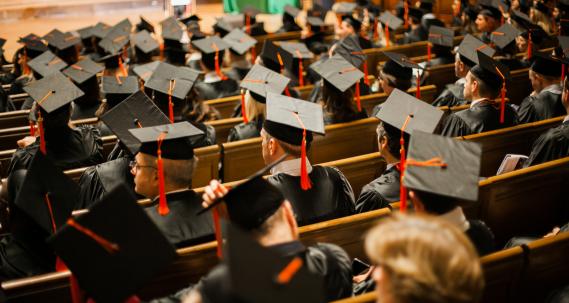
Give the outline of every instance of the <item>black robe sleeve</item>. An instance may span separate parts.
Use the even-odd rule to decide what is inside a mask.
[[[260,128],[257,126],[258,122],[256,121],[251,121],[247,124],[241,123],[237,125],[230,129],[227,141],[230,142],[242,140],[251,138],[260,137]]]
[[[347,253],[340,247],[334,244],[322,243],[318,243],[308,248],[306,258],[308,267],[311,272],[316,273],[324,277],[324,285],[327,302],[333,301],[352,296],[352,275],[351,260]]]
[[[493,232],[490,229],[485,223],[479,220],[469,220],[470,228],[466,232],[466,234],[474,245],[480,257],[491,253],[495,251],[494,236]]]
[[[519,123],[527,123],[537,121],[539,120],[535,108],[532,103],[533,102],[535,98],[533,96],[529,96],[525,98],[524,98],[517,112],[518,114],[518,119]]]
[[[450,137],[465,136],[473,133],[471,129],[467,123],[463,119],[459,117],[454,114],[451,114],[446,117],[442,123],[443,127],[442,128],[441,135]]]
[[[549,130],[540,136],[534,143],[528,161],[523,165],[526,167],[535,165],[557,159],[565,157],[569,155],[569,124],[567,122],[560,126]]]

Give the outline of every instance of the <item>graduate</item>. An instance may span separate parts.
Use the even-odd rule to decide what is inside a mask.
[[[69,127],[69,121],[71,110],[71,102],[84,94],[68,79],[60,73],[48,76],[25,87],[26,92],[36,101],[30,113],[30,117],[34,124],[34,134],[18,141],[18,148],[12,158],[7,172],[10,172],[28,167],[34,155],[39,152],[44,153],[59,169],[64,170],[94,165],[103,161],[102,147],[102,141],[99,130],[95,127],[86,125],[75,127]]]
[[[428,58],[427,62],[427,66],[435,66],[440,65],[449,64],[454,62],[454,56],[452,52],[452,49],[454,45],[453,39],[454,37],[454,30],[435,25],[431,25],[429,29],[429,33],[428,40],[430,50],[428,54],[434,54],[436,58]]]
[[[262,12],[255,8],[250,6],[246,6],[241,12],[243,17],[243,29],[248,35],[253,36],[259,36],[268,34],[264,28],[264,22],[257,22],[256,17]]]
[[[274,33],[280,33],[300,31],[303,29],[296,23],[296,18],[297,18],[301,11],[299,8],[292,6],[287,4],[286,6],[285,4],[284,11],[282,17],[282,21],[283,25]]]
[[[505,104],[505,100],[500,95],[504,96],[505,83],[509,73],[507,69],[487,56],[483,52],[478,51],[479,64],[471,68],[466,77],[466,81],[463,93],[465,98],[471,102],[470,108],[454,113],[448,116],[442,131],[442,134],[446,136],[464,136],[517,125],[517,115],[515,111],[509,104]]]
[[[479,11],[475,21],[476,27],[478,32],[482,32],[481,41],[485,43],[490,43],[491,41],[490,35],[502,24],[503,14],[502,12],[507,12],[508,10],[506,6],[499,0],[485,0],[480,3],[482,10]]]
[[[409,17],[410,31],[405,33],[403,38],[400,44],[407,44],[427,40],[428,38],[428,30],[424,28],[421,24],[421,20],[423,16],[423,12],[418,8],[410,7],[409,10]]]
[[[247,58],[247,55],[256,44],[257,40],[246,34],[241,29],[234,29],[223,37],[223,41],[225,42],[230,46],[229,50],[230,64],[231,69],[225,73],[226,76],[238,82],[244,78],[251,68],[252,64]]]
[[[505,65],[509,70],[515,70],[519,69],[524,68],[525,63],[521,60],[515,57],[519,52],[515,40],[522,32],[510,24],[506,23],[493,32],[490,36],[492,43],[495,47],[497,52],[493,59]]]
[[[478,59],[477,50],[478,50],[491,57],[495,54],[495,50],[486,44],[471,35],[467,35],[460,44],[455,55],[455,65],[454,63],[455,75],[458,79],[458,80],[451,84],[447,84],[445,88],[437,98],[433,101],[432,105],[437,107],[440,106],[448,106],[450,107],[463,105],[469,102],[464,96],[464,88],[466,81],[466,77],[471,68],[472,68],[478,64]]]
[[[534,59],[529,71],[529,78],[533,89],[532,93],[523,100],[518,110],[518,115],[519,123],[526,123],[538,121],[564,115],[566,112],[561,100],[562,89],[560,84],[563,63],[560,60],[547,54],[535,53],[533,59]]]
[[[402,91],[395,89],[386,101],[376,117],[381,121],[377,128],[377,139],[379,151],[386,162],[387,166],[381,176],[364,186],[356,203],[356,212],[360,213],[388,207],[390,203],[400,201],[400,177],[402,150],[407,151],[410,140],[410,136],[415,129],[430,133],[436,132],[444,113],[440,110]],[[401,137],[404,141],[404,146],[401,146]]]
[[[73,107],[71,116],[71,120],[73,120],[96,117],[94,116],[100,105],[100,101],[99,83],[97,74],[102,72],[105,68],[103,66],[93,61],[88,57],[85,57],[84,59],[68,67],[62,71],[64,75],[68,76],[79,89],[85,93],[84,95],[78,98],[73,101]]]
[[[213,240],[214,231],[211,216],[197,216],[197,212],[201,209],[201,198],[191,189],[193,171],[198,160],[194,155],[194,148],[191,137],[198,136],[203,136],[203,132],[188,122],[178,122],[178,123],[130,129],[131,135],[140,143],[140,147],[131,166],[131,171],[134,177],[135,192],[151,200],[154,205],[145,209],[146,213],[174,246],[183,247],[203,243]]]

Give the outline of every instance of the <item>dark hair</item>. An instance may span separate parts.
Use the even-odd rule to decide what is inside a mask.
[[[396,157],[398,160],[400,157],[400,153],[401,145],[400,143],[401,131],[395,127],[383,122],[380,124],[384,131],[385,131],[382,135],[386,137],[388,141],[387,147],[392,156]],[[410,139],[410,135],[404,132],[405,150],[407,153]]]
[[[475,75],[475,74],[471,72],[472,77],[474,77],[478,83],[479,84],[478,89],[479,95],[482,97],[494,100],[499,94],[500,92],[500,87],[498,86],[493,86],[489,84]]]
[[[402,91],[406,92],[412,85],[412,80],[410,79],[406,79],[399,77],[396,75],[392,75],[382,71],[384,70],[380,68],[379,76],[389,84],[389,86],[394,87]]]
[[[322,91],[322,98],[323,106],[325,111],[332,116],[332,120],[337,122],[350,120],[350,118],[357,114],[356,110],[353,104],[354,92],[352,88],[348,89],[344,92],[341,91],[325,79],[322,79],[323,84]]]
[[[210,70],[215,70],[215,52],[209,54],[203,53],[202,54],[202,58],[201,60],[204,65]],[[218,63],[220,68],[221,68],[223,61],[224,54],[224,50],[220,50],[218,54]]]
[[[440,195],[419,190],[413,190],[418,197],[422,202],[424,206],[426,211],[429,213],[440,215],[444,214],[454,209],[457,205],[457,201],[453,198]]]

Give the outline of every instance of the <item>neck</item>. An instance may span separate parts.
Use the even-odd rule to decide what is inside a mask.
[[[555,84],[559,84],[559,80],[555,80],[557,81],[544,81],[543,84],[539,90],[540,91],[536,91],[539,93],[540,92],[547,87]]]
[[[288,229],[281,226],[276,226],[266,235],[262,236],[258,239],[259,243],[263,246],[269,246],[276,245],[293,241],[298,240],[298,238],[293,236],[292,232]]]
[[[386,161],[387,164],[394,164],[400,162],[400,159],[397,158],[393,156],[390,152],[386,151],[385,152],[381,152],[381,154]]]

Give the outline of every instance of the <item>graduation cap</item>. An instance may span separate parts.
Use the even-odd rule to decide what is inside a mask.
[[[133,128],[151,127],[166,124],[170,122],[168,118],[152,101],[143,91],[137,91],[112,108],[100,117],[105,124],[117,137],[120,141],[133,156],[137,153],[140,147],[140,143],[129,130]]]
[[[23,88],[25,92],[29,94],[32,99],[37,102],[42,109],[49,114],[66,105],[85,94],[78,88],[66,77],[60,73],[56,73],[45,77],[40,80],[31,83]]]
[[[281,42],[279,45],[282,49],[289,53],[294,59],[310,59],[314,58],[314,54],[308,49],[304,43],[296,42]]]
[[[354,29],[355,33],[359,33],[361,29],[362,23],[360,20],[352,15],[345,15],[341,17],[342,21],[347,23],[348,24]]]
[[[177,20],[188,26],[191,23],[196,23],[202,20],[198,15],[190,15],[190,16],[183,18]]]
[[[209,36],[209,37],[202,39],[192,41],[192,45],[202,52],[202,54],[213,54],[217,52],[222,51],[229,48],[229,44],[227,44],[224,40],[217,36]]]
[[[538,1],[537,0],[534,4],[533,8],[534,8],[539,11],[546,15],[546,16],[550,15],[550,10],[548,6],[542,2]]]
[[[481,144],[474,142],[470,142],[431,134],[415,130],[412,135],[403,181],[405,187],[412,189],[461,200],[478,201],[478,184],[482,151]]]
[[[366,57],[363,53],[363,51],[359,43],[357,35],[349,35],[342,39],[337,43],[335,48],[334,53],[342,56],[346,60],[356,67],[360,67],[364,62],[364,65],[366,61]]]
[[[79,189],[78,185],[53,164],[43,153],[39,152],[34,155],[20,190],[15,198],[15,205],[31,217],[47,234],[52,235],[65,224],[66,220],[70,217],[75,205],[79,199]]]
[[[101,201],[93,205],[88,212],[78,217],[67,220],[67,224],[54,236],[48,240],[58,255],[65,263],[76,278],[81,288],[86,292],[87,296],[98,302],[123,302],[137,291],[144,283],[148,281],[164,267],[173,261],[177,255],[175,249],[138,204],[135,196],[123,185],[119,185],[107,194]]]
[[[139,152],[157,157],[157,166],[159,181],[159,198],[158,213],[162,216],[169,214],[164,188],[164,171],[162,159],[181,160],[188,160],[193,159],[194,153],[191,138],[198,136],[203,136],[204,132],[199,129],[188,122],[181,122],[156,126],[131,129],[129,131],[141,144]]]
[[[40,37],[34,34],[30,34],[18,40],[19,43],[23,43],[26,51],[26,55],[30,58],[34,58],[39,55],[48,50],[48,48],[41,39]]]
[[[100,62],[104,63],[105,68],[108,69],[118,68],[121,66],[122,60],[122,53],[117,53],[113,54],[109,54],[102,57],[96,58],[96,62],[102,63]]]
[[[152,54],[158,50],[160,46],[158,42],[152,37],[148,31],[142,30],[134,35],[134,41],[136,54],[139,61],[147,62],[152,60]]]
[[[499,0],[483,0],[479,1],[479,3],[482,8],[482,10],[478,13],[482,15],[493,18],[497,20],[502,20],[503,16],[504,13],[508,11],[508,6],[503,3]]]
[[[182,39],[184,31],[181,25],[181,24],[171,17],[161,22],[162,28],[162,36],[164,40],[168,40],[176,42],[180,42]]]
[[[308,24],[313,28],[317,28],[321,27],[325,25],[324,20],[319,17],[308,16],[306,20],[307,24]]]
[[[59,73],[63,69],[68,66],[67,63],[48,50],[39,56],[38,56],[27,63],[28,65],[34,72],[42,77],[45,77],[55,73]]]
[[[264,248],[247,233],[230,225],[228,233],[227,256],[231,288],[235,291],[235,295],[244,301],[252,303],[271,302],[279,303],[290,302],[308,302],[321,303],[325,301],[323,278],[311,273],[301,257],[297,256],[283,256],[268,248]]]
[[[153,73],[156,69],[161,63],[160,61],[153,61],[148,63],[137,65],[133,67],[133,72],[141,79],[146,83],[149,80]]]
[[[353,14],[357,7],[357,3],[351,2],[336,2],[334,6],[333,11],[338,14]]]
[[[300,14],[301,10],[299,8],[286,4],[284,8],[284,14],[294,19],[295,18]]]
[[[125,24],[120,23],[114,26],[104,38],[99,42],[99,46],[104,49],[107,53],[112,54],[116,54],[122,51],[124,47],[128,45],[130,41],[130,27],[126,27]]]
[[[458,50],[459,56],[460,54],[461,61],[471,68],[477,64],[478,64],[478,58],[477,51],[483,52],[486,56],[494,56],[495,50],[489,46],[473,36],[468,33],[460,44]]]
[[[251,18],[255,18],[257,15],[261,13],[262,12],[258,9],[250,5],[246,5],[241,11],[242,14],[246,16],[244,17],[250,16]]]
[[[522,12],[515,10],[512,11],[511,18],[516,21],[518,25],[524,29],[525,31],[520,34],[526,39],[528,43],[527,52],[527,57],[531,59],[532,53],[532,44],[541,44],[549,35],[545,32],[541,26],[534,24],[528,16]]]
[[[284,51],[280,46],[278,46],[273,42],[268,39],[266,39],[263,44],[262,50],[260,55],[262,59],[264,65],[268,68],[274,71],[279,71],[282,73],[285,67],[291,67],[293,63],[293,59],[292,55],[288,52]]]
[[[421,21],[421,19],[423,16],[423,11],[420,9],[413,7],[409,7],[408,13],[410,17],[411,17],[418,21]]]
[[[397,29],[403,24],[403,20],[402,20],[388,11],[384,11],[379,17],[379,21],[392,30],[396,30]]]
[[[54,41],[58,38],[60,38],[64,37],[64,33],[57,29],[53,29],[41,38],[45,41],[50,45],[53,45]]]
[[[146,31],[154,33],[155,31],[154,29],[154,25],[142,16],[140,16],[140,23],[139,23],[136,25],[137,31],[141,31],[146,30]]]
[[[470,69],[470,72],[478,79],[483,81],[487,85],[495,89],[501,89],[501,108],[500,123],[504,122],[505,103],[506,81],[509,77],[509,71],[507,67],[500,63],[494,60],[482,52],[478,50],[478,65]]]
[[[248,90],[256,94],[262,98],[256,98],[258,102],[265,103],[266,101],[264,100],[269,92],[277,94],[281,94],[285,89],[290,81],[290,79],[265,67],[255,63],[240,84],[240,87]]]
[[[419,6],[420,9],[428,13],[433,11],[434,0],[421,0]]]
[[[86,58],[76,63],[71,65],[63,70],[63,74],[69,77],[77,84],[81,84],[94,77],[99,73],[103,71],[104,67],[94,62],[90,58],[86,57]]]
[[[432,25],[429,30],[428,41],[433,44],[445,47],[452,48],[454,44],[453,42],[454,34],[454,30],[439,26]]]
[[[307,16],[316,17],[318,17],[324,20],[328,12],[329,11],[319,4],[314,2],[312,3],[312,7],[311,9],[307,11]]]
[[[103,39],[109,32],[112,28],[110,25],[100,22],[99,21],[92,29],[92,34],[96,37],[100,39]]]
[[[222,38],[224,37],[235,28],[233,25],[226,21],[222,18],[218,19],[217,19],[216,23],[213,25],[213,29],[215,33],[219,33]]]
[[[533,61],[531,65],[530,70],[534,71],[535,73],[547,76],[554,77],[561,77],[562,73],[562,63],[560,59],[553,57],[549,54],[545,53],[540,53],[538,52],[532,57]]]
[[[423,69],[422,67],[404,55],[402,54],[391,52],[382,52],[390,59],[386,61],[382,69],[382,73],[390,75],[394,77],[409,80],[411,80],[413,76],[413,69]]]
[[[507,47],[510,43],[514,42],[515,38],[521,33],[518,29],[507,23],[505,23],[497,29],[491,33],[491,40],[497,48],[503,49]]]
[[[256,46],[257,40],[248,35],[240,29],[233,29],[227,34],[223,37],[223,41],[230,46],[232,51],[233,51],[239,55],[244,55],[251,47]]]
[[[121,77],[117,75],[118,76],[103,76],[101,82],[101,91],[105,96],[107,104],[111,107],[113,107],[135,92],[139,91],[138,81],[136,77],[134,76]]]
[[[149,79],[145,83],[145,87],[179,99],[184,100],[190,91],[199,76],[199,72],[191,69],[188,67],[179,67],[166,63],[161,62],[156,68]]]
[[[343,92],[355,84],[365,75],[357,68],[338,54],[336,54],[321,64],[313,67],[314,71],[339,90]]]

